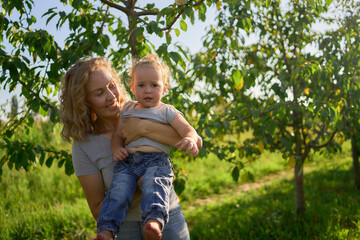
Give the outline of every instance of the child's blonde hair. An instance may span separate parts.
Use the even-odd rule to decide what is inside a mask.
[[[164,85],[169,86],[170,82],[170,73],[169,68],[166,63],[160,60],[159,56],[155,53],[153,54],[149,54],[145,56],[139,60],[135,60],[133,63],[133,66],[130,72],[131,80],[131,86],[133,83],[134,76],[136,72],[136,71],[145,66],[149,66],[149,65],[155,69],[156,70],[160,72],[161,76],[161,80],[163,81]]]

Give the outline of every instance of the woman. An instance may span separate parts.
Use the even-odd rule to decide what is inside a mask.
[[[61,135],[66,141],[74,140],[72,147],[73,167],[82,187],[93,216],[97,219],[105,195],[110,186],[113,173],[113,159],[110,144],[110,139],[118,121],[119,111],[128,98],[126,92],[120,84],[119,78],[109,61],[102,57],[79,59],[67,72],[61,83],[60,106],[60,117],[63,124]],[[166,144],[173,145],[181,139],[175,130],[168,126],[134,118],[124,121],[123,133],[126,143],[143,136],[147,137]],[[170,197],[170,219],[163,231],[163,239],[189,239],[189,232],[175,192],[172,190]],[[121,229],[117,239],[143,239],[141,222],[140,193],[138,190],[125,222]],[[201,146],[201,138],[198,142]]]

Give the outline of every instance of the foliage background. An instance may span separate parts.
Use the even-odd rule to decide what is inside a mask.
[[[87,54],[107,56],[122,75],[126,84],[126,69],[132,59],[143,56],[149,52],[156,52],[171,66],[173,87],[164,100],[183,110],[188,119],[204,139],[201,155],[222,160],[221,165],[228,167],[229,175],[236,182],[244,180],[255,180],[259,173],[247,167],[269,152],[284,160],[293,170],[295,201],[295,222],[301,228],[305,218],[308,223],[306,193],[311,197],[312,191],[306,188],[305,165],[319,155],[324,156],[323,161],[334,154],[341,154],[344,142],[350,141],[354,187],[360,190],[359,145],[359,58],[360,54],[359,27],[359,1],[310,0],[306,1],[259,1],[211,0],[187,1],[183,4],[171,3],[160,8],[151,3],[139,7],[134,0],[112,1],[58,0],[70,9],[51,8],[41,16],[47,23],[54,24],[58,31],[69,30],[63,42],[48,31],[35,25],[40,16],[34,16],[32,10],[40,3],[32,0],[2,0],[0,47],[0,85],[12,92],[16,89],[21,89],[21,108],[14,98],[11,110],[5,121],[1,121],[0,147],[2,151],[0,162],[0,177],[5,169],[34,172],[42,166],[63,168],[66,174],[71,175],[73,171],[69,147],[50,134],[53,130],[58,131],[59,124],[57,96],[60,80],[67,68],[77,60]],[[195,53],[191,52],[175,39],[192,24],[206,20],[211,7],[216,9],[215,23],[209,27],[202,40],[202,48]],[[187,172],[178,162],[175,185],[179,194],[188,199],[197,192],[186,194]],[[322,32],[314,31],[314,26],[320,23],[330,24],[334,27]],[[154,45],[150,40],[150,35],[162,39],[162,44]],[[216,180],[208,189],[221,190]],[[183,158],[187,162],[191,159],[174,151],[174,156]],[[255,42],[245,43],[247,36],[255,36]],[[120,11],[126,18],[118,18]],[[40,116],[46,120],[40,124]],[[336,9],[335,15],[328,14]]]

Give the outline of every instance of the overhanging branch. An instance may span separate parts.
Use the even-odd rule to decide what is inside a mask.
[[[107,0],[101,0],[101,2],[109,6],[117,9],[123,12],[128,15],[129,14],[129,10],[128,9],[117,4],[109,1]]]
[[[39,93],[40,92],[36,92],[23,81],[20,79],[19,78],[19,83],[28,91],[34,96],[42,102],[52,110],[55,111],[59,110],[54,106],[49,103],[43,99],[41,97]]]
[[[314,148],[322,148],[328,145],[333,139],[338,130],[337,128],[332,134],[327,142],[324,143],[319,145],[315,145],[313,141],[310,141],[308,145],[309,147]]]

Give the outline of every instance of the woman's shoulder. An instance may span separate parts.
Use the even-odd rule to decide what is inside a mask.
[[[100,135],[96,135],[88,134],[86,141],[74,141],[72,145],[72,160],[75,172],[77,176],[89,175],[92,174],[97,173],[101,170],[106,169],[112,169],[112,156],[110,148],[110,140]]]
[[[105,137],[101,135],[99,135],[87,134],[87,140],[85,141],[73,141],[72,148],[91,149],[107,146],[109,144],[110,140]]]
[[[121,111],[126,111],[132,108],[134,108],[134,106],[138,103],[135,101],[130,101],[132,100],[128,101],[124,104],[124,105]]]

